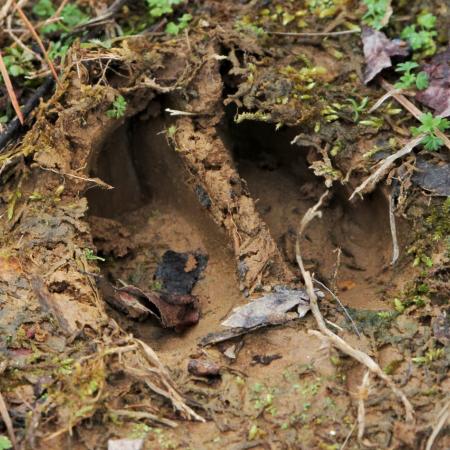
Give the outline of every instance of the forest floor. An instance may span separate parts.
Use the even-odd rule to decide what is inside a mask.
[[[182,1],[6,0],[0,8],[0,297],[0,449],[295,449],[346,450],[367,448],[442,450],[450,448],[450,141],[446,134],[450,109],[450,6],[438,0],[378,0]],[[267,305],[275,298],[282,309],[253,310],[232,327],[225,327],[244,304],[255,309],[260,299]],[[306,225],[312,207],[321,210]]]

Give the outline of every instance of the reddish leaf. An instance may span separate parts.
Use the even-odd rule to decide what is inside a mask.
[[[429,84],[428,88],[420,92],[416,95],[416,99],[423,104],[431,108],[439,115],[443,117],[450,116],[450,47],[447,50],[434,56],[430,64],[424,65],[423,70],[429,75]]]
[[[379,73],[384,69],[392,66],[391,59],[392,56],[406,56],[408,53],[408,46],[406,42],[398,39],[389,40],[384,33],[373,29],[369,27],[364,27],[362,33],[363,49],[366,62],[366,66],[364,76],[364,83],[368,83],[370,81]]]

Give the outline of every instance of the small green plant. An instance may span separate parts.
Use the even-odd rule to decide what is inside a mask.
[[[78,7],[77,5],[69,3],[61,10],[61,20],[44,26],[40,30],[43,34],[47,34],[61,31],[66,32],[70,31],[77,26],[88,20],[89,16]],[[54,16],[56,12],[56,8],[51,0],[39,0],[32,8],[33,13],[39,18],[44,20]]]
[[[436,135],[436,131],[438,130],[442,132],[450,128],[450,121],[444,118],[440,117],[436,117],[429,113],[425,113],[420,116],[419,121],[420,119],[421,125],[418,127],[412,127],[411,131],[414,136],[421,134],[426,134],[422,141],[426,149],[430,151],[435,151],[439,149],[443,144],[443,140]]]
[[[112,104],[112,108],[107,111],[107,116],[111,118],[115,118],[117,119],[123,117],[125,113],[127,105],[127,103],[125,99],[122,95],[118,95]]]
[[[427,88],[429,84],[429,79],[427,73],[422,71],[417,74],[413,73],[412,70],[420,66],[416,62],[410,61],[398,64],[394,71],[398,72],[402,74],[399,81],[395,85],[396,88],[403,89],[408,89],[415,86],[417,89],[422,90]]]
[[[168,23],[165,30],[168,34],[176,35],[187,27],[189,23],[192,19],[192,15],[187,13],[185,13],[179,18],[177,23],[173,22],[173,21]]]
[[[441,359],[444,355],[445,353],[443,348],[432,348],[427,351],[424,356],[421,356],[412,358],[413,362],[419,365],[428,365],[437,360]]]
[[[181,4],[183,0],[146,0],[149,12],[150,18],[154,21],[164,16],[172,15],[174,11],[174,6]],[[170,34],[177,35],[181,31],[187,27],[188,23],[192,20],[192,16],[189,14],[183,14],[178,20],[177,22],[172,21],[167,23],[165,31]]]
[[[3,52],[3,60],[7,69],[8,73],[13,77],[15,77],[28,74],[33,68],[32,62],[34,58],[33,54],[20,48],[11,47],[7,47]],[[0,75],[0,81],[2,78]]]
[[[389,0],[363,0],[363,4],[367,7],[367,11],[362,18],[363,22],[372,27],[378,30],[383,27],[383,20],[387,13],[390,2]]]
[[[0,450],[7,450],[12,448],[12,444],[10,440],[6,436],[0,435]]]
[[[92,261],[98,260],[104,262],[105,260],[105,258],[100,257],[94,254],[94,251],[91,249],[85,249],[85,256],[87,260]]]
[[[368,97],[364,97],[358,105],[358,103],[355,99],[351,98],[347,99],[347,104],[348,102],[351,106],[353,117],[354,122],[357,122],[359,118],[359,114],[365,110],[367,106],[369,98]]]
[[[434,54],[436,50],[436,44],[434,39],[437,34],[435,29],[436,17],[430,13],[419,15],[416,24],[405,27],[401,33],[401,37],[409,42],[412,49],[416,52],[420,51],[420,56],[430,56]]]

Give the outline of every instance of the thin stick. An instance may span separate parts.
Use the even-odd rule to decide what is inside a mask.
[[[10,99],[13,107],[19,120],[22,125],[24,124],[24,118],[18,101],[15,92],[10,78],[5,64],[0,50],[0,72],[2,76]]]
[[[339,450],[344,450],[350,438],[354,431],[357,424],[357,422],[355,422],[347,435],[342,445]]]
[[[392,238],[393,250],[392,256],[391,265],[395,264],[399,257],[399,247],[397,237],[396,224],[394,210],[394,191],[393,189],[389,198],[389,218],[391,234]]]
[[[175,428],[179,425],[172,420],[163,418],[151,413],[143,411],[137,411],[118,409],[112,409],[108,411],[118,416],[123,416],[135,419],[137,420],[142,419],[148,419],[165,425],[171,428]]]
[[[321,215],[319,209],[326,194],[326,192],[314,206],[307,211],[300,224],[297,235],[296,250],[296,258],[302,274],[310,301],[311,310],[317,323],[319,330],[337,349],[352,357],[366,367],[373,373],[383,380],[393,392],[402,401],[405,411],[405,417],[407,421],[414,421],[414,409],[402,390],[398,388],[392,380],[369,355],[351,346],[343,339],[328,329],[318,306],[318,300],[315,292],[313,286],[312,278],[310,272],[305,270],[300,251],[300,246],[299,244],[302,233],[310,221]]]
[[[356,334],[361,339],[361,335],[356,325],[356,324],[341,301],[333,291],[326,286],[326,285],[315,278],[313,278],[313,281],[327,291],[335,300],[340,306],[343,309],[344,313],[350,322]]]
[[[6,2],[0,11],[0,25],[7,16],[10,8],[12,4],[13,0],[7,0]]]
[[[61,172],[55,169],[51,168],[44,167],[39,165],[38,167],[42,170],[49,171],[56,174],[60,175],[64,177],[66,176],[70,178],[72,178],[83,181],[90,182],[91,182],[107,190],[114,189],[114,187],[110,185],[98,178],[92,178],[84,177],[69,173]]]
[[[58,75],[52,62],[48,55],[48,54],[42,41],[37,32],[19,5],[13,0],[20,17],[27,27],[43,53],[44,57],[55,80],[59,87],[61,87],[58,77]]]
[[[351,34],[359,33],[362,31],[359,29],[354,29],[352,30],[348,30],[329,32],[276,32],[266,31],[267,34],[272,35],[288,36],[299,37],[321,37],[346,35]]]
[[[434,427],[432,432],[427,442],[425,450],[432,450],[433,445],[439,433],[446,423],[450,416],[450,400],[444,406],[438,414],[438,421]]]
[[[420,134],[413,139],[407,142],[407,144],[398,151],[383,160],[380,164],[377,170],[373,173],[362,183],[354,190],[349,199],[352,200],[355,196],[361,192],[365,192],[369,191],[375,187],[378,182],[386,173],[396,160],[411,152],[422,140],[425,136],[424,134]]]
[[[416,119],[420,120],[420,118],[424,113],[418,109],[411,101],[401,94],[393,94],[392,97],[413,115]],[[436,129],[434,132],[444,143],[450,151],[450,139],[440,130]],[[381,79],[381,86],[385,89],[389,91],[395,89],[392,85],[383,79]]]
[[[377,109],[388,99],[392,97],[396,94],[401,94],[403,90],[399,89],[396,89],[395,87],[391,90],[390,90],[381,97],[380,98],[368,111],[369,114],[373,113],[376,109]]]
[[[365,406],[364,401],[367,397],[368,393],[370,377],[370,372],[368,369],[364,374],[362,382],[359,388],[358,399],[358,410],[357,417],[358,429],[357,438],[360,443],[364,435],[365,427]]]
[[[7,429],[8,433],[10,439],[14,449],[18,448],[17,447],[17,442],[12,422],[8,411],[7,406],[1,393],[0,391],[0,415]]]

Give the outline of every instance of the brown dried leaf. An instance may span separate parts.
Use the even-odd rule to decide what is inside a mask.
[[[379,73],[384,69],[392,66],[391,59],[392,56],[406,56],[408,53],[408,46],[406,42],[398,39],[389,40],[384,33],[373,29],[369,27],[364,27],[362,32],[363,50],[366,62],[366,66],[364,76],[364,83],[368,83],[370,81]]]
[[[449,49],[434,56],[430,64],[425,65],[422,70],[428,74],[429,78],[429,87],[420,92],[416,95],[416,99],[423,104],[431,108],[439,115],[443,117],[450,116],[450,47]]]

